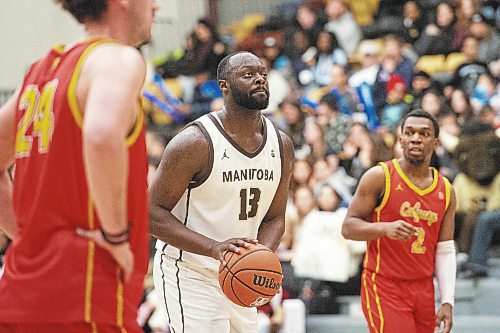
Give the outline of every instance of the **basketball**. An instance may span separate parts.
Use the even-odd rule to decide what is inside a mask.
[[[227,252],[224,258],[226,265],[221,264],[219,268],[219,283],[225,295],[235,304],[246,307],[257,307],[267,303],[280,291],[282,280],[282,270],[281,265],[277,256],[274,252],[265,246],[260,244],[253,244],[248,248],[240,248],[240,253]]]

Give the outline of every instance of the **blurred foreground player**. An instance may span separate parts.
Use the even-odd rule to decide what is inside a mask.
[[[362,307],[371,333],[379,332],[390,333],[431,333],[444,322],[444,332],[450,332],[452,325],[452,309],[454,302],[454,293],[456,269],[455,248],[453,238],[456,201],[455,193],[448,180],[429,166],[433,151],[438,145],[439,126],[437,120],[427,112],[416,110],[406,115],[402,121],[400,142],[403,150],[403,157],[386,162],[372,168],[361,178],[359,186],[350,204],[343,226],[343,234],[347,239],[368,241],[368,250],[365,256],[361,290]],[[441,305],[436,315],[435,308],[433,277],[435,272],[441,295]]]
[[[145,62],[136,48],[149,40],[157,4],[152,0],[57,0],[58,4],[68,11],[84,26],[88,38],[67,46],[57,45],[43,58],[32,65],[17,92],[0,110],[0,192],[1,228],[14,240],[6,255],[5,271],[0,283],[0,332],[70,332],[142,332],[135,321],[148,261],[148,206],[146,182],[147,165],[143,114],[139,104],[139,95],[145,75]],[[13,189],[7,170],[14,162],[15,166]]]

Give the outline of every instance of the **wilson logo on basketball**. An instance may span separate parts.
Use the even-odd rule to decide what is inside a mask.
[[[254,274],[253,278],[253,282],[254,286],[264,287],[272,290],[276,290],[280,289],[281,283],[279,283],[275,282],[274,278],[269,279],[269,278],[260,275]]]

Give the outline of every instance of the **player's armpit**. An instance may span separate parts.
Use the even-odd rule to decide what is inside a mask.
[[[384,235],[383,230],[378,224],[371,223],[371,217],[380,197],[383,195],[385,187],[385,174],[382,166],[375,166],[367,171],[362,177],[360,181],[357,189],[349,205],[348,211],[342,227],[342,235],[347,239],[363,241],[366,240],[375,239]]]

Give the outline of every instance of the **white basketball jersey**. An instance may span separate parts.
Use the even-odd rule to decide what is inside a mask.
[[[243,237],[256,238],[260,224],[265,216],[276,193],[281,176],[282,168],[282,145],[281,138],[277,129],[267,118],[263,117],[263,141],[260,147],[253,153],[246,152],[226,133],[217,115],[213,113],[199,118],[195,123],[201,130],[209,142],[210,148],[210,161],[211,171],[207,179],[198,183],[193,183],[185,192],[171,212],[190,229],[218,241],[222,241],[235,237]],[[167,256],[217,271],[220,262],[212,258],[182,251],[159,240],[156,245],[157,250],[164,252]]]

